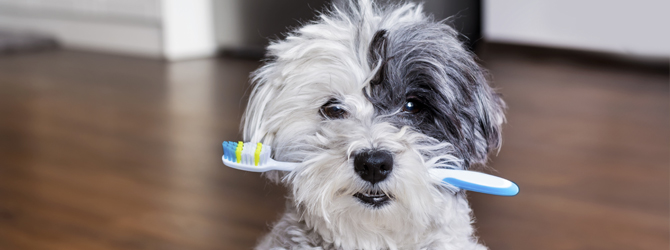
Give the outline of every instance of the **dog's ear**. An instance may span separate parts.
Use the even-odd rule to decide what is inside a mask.
[[[269,80],[274,71],[273,62],[268,62],[266,65],[255,71],[252,75],[253,89],[250,95],[248,103],[242,119],[241,127],[243,134],[243,140],[247,142],[261,142],[265,145],[274,145],[274,133],[271,132],[267,122],[271,122],[268,113],[269,106],[274,99],[278,94],[279,90],[277,85]],[[269,171],[262,174],[274,183],[280,183],[284,174],[280,171]]]
[[[502,125],[505,120],[504,113],[506,106],[500,95],[496,92],[485,82],[480,84],[475,93],[476,97],[473,104],[475,108],[477,124],[474,124],[475,139],[473,147],[475,152],[473,152],[470,164],[485,164],[489,153],[500,148],[502,141],[501,135]]]
[[[247,106],[242,119],[241,127],[244,141],[251,142],[262,142],[265,144],[271,145],[273,139],[271,135],[268,135],[268,129],[266,123],[268,119],[267,114],[268,105],[274,98],[277,92],[276,88],[268,79],[268,74],[272,74],[272,63],[269,63],[252,73],[252,79],[253,89],[250,95]]]

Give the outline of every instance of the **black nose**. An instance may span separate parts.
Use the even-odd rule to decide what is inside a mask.
[[[374,185],[374,184],[384,180],[391,172],[393,165],[393,157],[391,153],[387,151],[371,150],[361,152],[355,155],[354,160],[354,168],[356,172],[362,179],[367,181]]]

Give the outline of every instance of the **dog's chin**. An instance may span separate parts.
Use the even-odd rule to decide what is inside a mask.
[[[383,192],[379,190],[369,190],[367,191],[358,192],[352,196],[359,202],[364,205],[375,209],[380,208],[384,206],[389,204],[393,199],[393,195]]]

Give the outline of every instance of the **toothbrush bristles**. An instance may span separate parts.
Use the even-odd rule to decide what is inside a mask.
[[[224,153],[224,159],[232,162],[237,163],[248,165],[257,166],[261,166],[267,163],[271,153],[271,147],[267,145],[262,145],[262,143],[249,143],[228,141],[224,141],[222,144]]]

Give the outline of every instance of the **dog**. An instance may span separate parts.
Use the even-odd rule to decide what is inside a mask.
[[[290,32],[285,39],[271,42],[264,65],[252,73],[253,89],[244,115],[242,128],[245,141],[260,142],[273,146],[273,159],[301,164],[292,172],[266,172],[266,178],[286,185],[289,191],[285,213],[255,249],[487,249],[474,234],[472,213],[465,192],[451,188],[430,177],[428,170],[432,168],[466,169],[486,164],[489,153],[500,148],[505,105],[500,96],[488,85],[486,72],[464,47],[455,30],[443,22],[437,22],[422,12],[422,5],[411,3],[379,5],[368,0],[334,3],[314,21]]]

